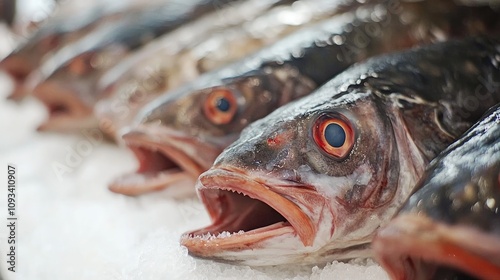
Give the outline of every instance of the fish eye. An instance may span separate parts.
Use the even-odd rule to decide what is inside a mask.
[[[315,142],[321,150],[337,159],[343,159],[349,154],[354,144],[354,137],[355,139],[354,131],[351,124],[347,120],[346,118],[340,115],[332,114],[326,114],[317,119],[313,128],[313,137]]]
[[[232,121],[237,111],[238,107],[237,101],[234,95],[231,90],[225,89],[215,89],[208,95],[204,103],[203,109],[204,113],[209,120],[213,123],[219,125],[223,124],[227,124]]]

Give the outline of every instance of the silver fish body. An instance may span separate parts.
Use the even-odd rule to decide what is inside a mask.
[[[99,98],[96,83],[101,74],[132,52],[163,34],[170,32],[184,24],[193,20],[217,8],[215,4],[216,0],[192,0],[190,1],[161,1],[138,7],[115,19],[101,25],[90,33],[76,41],[58,50],[40,67],[38,73],[34,74],[34,95],[48,106],[49,112],[49,120],[40,126],[40,130],[63,130],[78,128],[78,121],[87,124],[91,118],[84,118],[84,116],[91,116],[94,105]],[[75,121],[71,124],[71,117],[75,117]],[[238,0],[228,0],[227,4]]]
[[[68,1],[57,6],[53,14],[41,23],[39,28],[29,35],[27,39],[23,42],[10,54],[0,62],[0,68],[8,73],[14,80],[16,84],[14,91],[9,98],[19,100],[26,96],[29,92],[29,88],[25,84],[27,78],[42,62],[47,55],[65,45],[75,41],[88,34],[102,24],[123,16],[127,11],[137,8],[137,4],[141,3],[144,5],[142,1],[133,0],[119,1],[109,1],[105,2],[92,0],[90,1]],[[152,0],[148,2],[157,1]]]
[[[443,279],[444,275],[467,275],[483,279],[500,279],[500,104],[487,113],[485,117],[432,161],[416,188],[416,192],[411,196],[395,219],[377,233],[373,245],[377,258],[393,279]]]
[[[487,109],[500,101],[500,87],[495,85],[500,79],[500,41],[495,39],[477,38],[431,45],[406,52],[377,57],[347,70],[310,95],[280,108],[268,116],[249,125],[242,133],[239,139],[229,146],[216,160],[213,167],[199,177],[197,191],[212,219],[213,225],[184,235],[180,241],[192,255],[217,260],[258,266],[288,263],[323,263],[327,261],[371,256],[370,242],[377,228],[389,221],[410,195],[429,161],[480,118]],[[470,106],[473,99],[475,106]]]
[[[152,46],[143,49],[132,57],[110,69],[100,80],[100,87],[105,97],[98,105],[95,111],[97,116],[112,124],[110,133],[121,139],[121,135],[118,131],[129,124],[142,106],[161,94],[174,89],[189,81],[193,80],[203,73],[216,69],[252,53],[264,46],[272,43],[302,26],[325,18],[339,12],[339,1],[321,0],[304,0],[296,1],[292,5],[275,1],[248,1],[232,11],[221,11],[205,21],[196,23],[196,26],[187,26],[161,39]],[[222,23],[219,14],[225,15],[222,20],[231,22],[231,26]],[[215,26],[217,30],[212,30],[210,23],[221,22]],[[236,18],[231,20],[228,14]]]

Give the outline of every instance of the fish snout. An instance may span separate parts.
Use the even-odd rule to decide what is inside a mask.
[[[8,76],[10,76],[14,83],[14,89],[12,93],[8,97],[9,100],[19,101],[31,92],[29,89],[25,87],[25,79],[29,76],[33,69],[30,63],[24,59],[16,56],[9,56],[0,62],[0,70],[4,71]]]
[[[38,128],[42,131],[47,130],[64,130],[71,127],[79,127],[78,122],[79,122],[81,126],[95,126],[94,120],[92,117],[92,108],[85,101],[80,99],[74,89],[57,81],[45,81],[35,86],[33,92],[34,96],[44,104],[48,111],[48,120]]]

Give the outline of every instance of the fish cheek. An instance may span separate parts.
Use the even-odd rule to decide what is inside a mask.
[[[330,169],[327,173],[329,176],[336,177],[344,176],[349,179],[350,184],[347,189],[341,191],[341,196],[336,200],[349,211],[355,211],[359,208],[365,208],[374,209],[386,204],[395,195],[399,171],[397,156],[397,149],[394,138],[390,132],[390,122],[383,119],[383,115],[377,114],[376,110],[367,109],[368,116],[363,113],[357,114],[357,120],[370,120],[369,122],[363,121],[357,121],[357,137],[353,148],[348,156],[343,161],[335,161],[330,159],[328,164]]]

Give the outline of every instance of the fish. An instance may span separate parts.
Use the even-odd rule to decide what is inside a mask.
[[[75,128],[96,127],[96,121],[82,116],[92,116],[93,106],[99,97],[95,88],[95,83],[102,72],[111,67],[132,52],[148,43],[154,39],[198,18],[202,15],[213,11],[219,7],[215,3],[221,3],[220,0],[193,0],[189,1],[171,0],[141,6],[136,9],[128,11],[125,15],[105,24],[73,43],[65,46],[52,55],[39,69],[34,75],[32,83],[35,84],[33,91],[35,97],[45,104],[49,112],[49,119],[40,125],[39,130],[71,130]],[[225,0],[228,5],[239,0]],[[73,115],[76,119],[70,123],[66,120],[71,120]]]
[[[322,264],[333,260],[372,257],[371,240],[379,226],[389,221],[410,195],[428,163],[478,120],[487,109],[500,101],[500,87],[496,86],[500,78],[500,40],[486,37],[476,37],[427,45],[414,49],[379,56],[349,68],[313,93],[278,109],[244,129],[240,137],[219,155],[210,169],[199,176],[196,187],[198,196],[211,217],[212,224],[204,228],[188,232],[181,237],[181,244],[186,247],[190,255],[224,262],[256,266],[265,266],[295,263],[308,264]]]
[[[30,34],[24,34],[27,38],[5,58],[0,63],[0,70],[4,71],[12,78],[15,83],[15,88],[13,92],[8,98],[19,101],[29,94],[29,89],[24,84],[27,78],[32,71],[39,67],[46,55],[54,51],[64,45],[74,41],[89,33],[101,24],[107,22],[123,15],[128,9],[132,9],[136,7],[139,2],[143,5],[142,1],[133,0],[119,1],[107,1],[104,3],[101,1],[92,0],[90,1],[65,1],[56,7],[55,11],[51,12],[51,8],[47,6],[41,7],[48,13],[52,14],[39,25],[41,26]]]
[[[400,213],[386,226],[379,231],[374,239],[373,244],[376,256],[379,261],[393,279],[498,279],[500,275],[500,251],[499,210],[498,202],[500,198],[499,171],[500,164],[499,143],[499,110],[495,110],[460,139],[432,162],[415,193],[405,205]]]
[[[12,26],[16,13],[16,0],[1,0],[0,3],[0,21],[4,21],[7,25]]]
[[[211,26],[205,22],[200,22],[200,26],[187,26],[174,34],[170,34],[149,47],[145,48],[111,69],[100,79],[99,91],[106,97],[99,101],[94,111],[98,118],[108,126],[101,125],[101,129],[109,128],[108,133],[121,141],[120,129],[129,125],[141,107],[162,93],[172,90],[208,71],[214,70],[244,57],[261,48],[274,42],[302,26],[313,23],[339,12],[342,6],[341,1],[321,0],[303,0],[292,3],[281,3],[264,12],[255,8],[255,3],[248,2],[235,12],[223,11],[224,15],[229,14],[243,18],[237,15],[245,14],[244,21],[230,27],[225,26],[214,32],[207,32],[206,28]],[[266,4],[266,1],[258,1],[259,5]],[[207,22],[216,22],[213,18]],[[277,1],[269,1],[268,5]]]
[[[411,196],[394,219],[387,225],[378,231],[373,241],[373,247],[376,257],[392,279],[444,279],[445,274],[452,279],[462,279],[466,276],[481,279],[500,279],[500,105],[496,105],[486,113],[484,117],[455,142],[438,155],[429,165],[416,188],[416,192]]]
[[[451,37],[461,35],[488,32],[498,29],[498,13],[491,9],[482,7],[478,10],[456,6],[451,2],[424,2],[404,3],[400,5],[364,5],[298,31],[248,57],[216,70],[204,74],[194,81],[159,97],[145,106],[123,136],[124,143],[137,157],[139,164],[137,171],[122,175],[109,184],[110,191],[128,195],[135,195],[167,188],[192,188],[198,176],[212,166],[215,159],[226,147],[238,138],[241,131],[249,124],[265,116],[281,106],[306,95],[354,63],[375,55]],[[191,177],[192,184],[176,184],[181,174],[184,181]],[[413,20],[403,21],[401,17]]]

